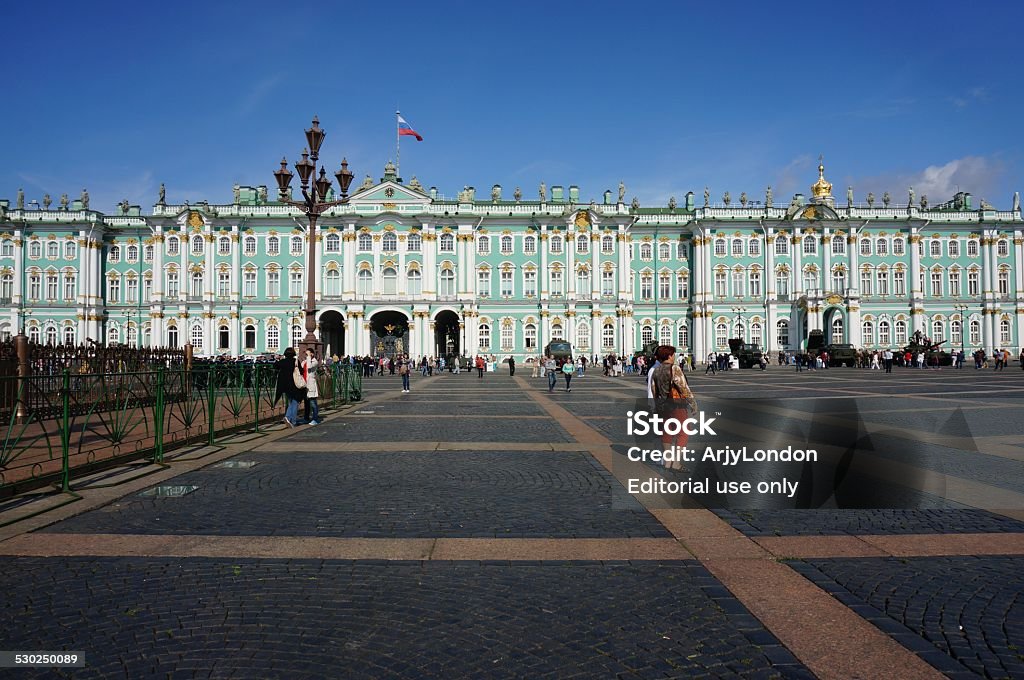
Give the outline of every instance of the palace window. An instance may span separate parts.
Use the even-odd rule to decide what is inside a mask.
[[[77,296],[76,275],[73,273],[66,273],[64,276],[64,293],[63,300],[70,302],[75,301]],[[1,292],[0,297],[6,297]]]
[[[136,303],[138,296],[138,278],[126,278],[126,297],[125,301],[128,303]],[[48,299],[55,299],[56,295],[56,275],[53,276],[53,297],[50,297],[50,283],[48,279],[48,286]]]
[[[512,254],[513,250],[513,241],[512,237],[508,235],[505,235],[500,238],[500,250],[502,254],[507,255]]]
[[[875,249],[877,255],[882,256],[886,256],[888,251],[888,246],[887,242],[884,238],[880,238],[876,240],[876,245]]]
[[[388,252],[394,252],[398,250],[398,239],[396,234],[392,231],[385,231],[382,236],[381,242],[383,251]]]
[[[959,241],[955,239],[948,240],[947,248],[949,256],[954,258],[959,256],[960,252],[959,245]]]
[[[295,235],[297,236],[291,236],[289,241],[290,245],[289,250],[290,255],[295,256],[303,255],[303,237]]]
[[[979,321],[972,319],[969,324],[970,343],[973,345],[978,345],[981,341],[981,329]]]
[[[180,252],[180,240],[176,237],[172,236],[167,239],[167,254],[170,256],[178,256]]]
[[[50,258],[54,258],[54,259],[59,257],[59,244],[55,241],[47,241],[47,257]]]
[[[439,244],[439,251],[450,253],[454,252],[454,246],[455,240],[453,235],[449,233],[442,233],[438,240]]]
[[[901,297],[906,295],[906,284],[905,277],[906,279],[905,271],[901,270],[896,270],[893,274],[893,288],[894,295]]]
[[[271,352],[277,352],[280,348],[280,327],[276,324],[272,324],[267,326],[267,349]]]
[[[230,296],[230,272],[218,272],[218,286],[217,295],[222,298],[226,298]]]
[[[641,278],[640,298],[643,300],[648,301],[652,299],[653,295],[653,276],[649,273],[642,273],[640,278]]]
[[[577,337],[576,338],[576,342],[577,348],[581,348],[586,349],[590,347],[590,340],[591,330],[588,323],[581,321],[577,323],[576,330]]]
[[[1000,239],[997,243],[997,257],[1007,257],[1009,253],[1008,248],[1008,241],[1004,239]]]
[[[833,254],[840,255],[845,255],[846,251],[846,241],[845,237],[841,235],[833,235],[831,242],[831,250]],[[869,246],[868,253],[863,254],[870,254],[870,244]]]
[[[514,349],[514,329],[512,325],[502,324],[500,331],[500,335],[501,349],[505,351],[510,351]]]
[[[961,345],[963,341],[962,334],[962,322],[958,320],[955,320],[950,323],[951,335],[950,341],[953,346]]]
[[[788,255],[789,251],[789,242],[786,236],[778,236],[775,240],[775,255]]]
[[[872,251],[871,246],[871,241],[866,238],[860,241],[860,254],[864,256],[870,256]]]
[[[682,301],[688,300],[689,296],[689,279],[688,272],[679,272],[676,277],[677,289],[677,298]]]
[[[784,319],[778,321],[776,325],[777,339],[778,347],[785,348],[789,346],[789,321]]]
[[[357,251],[363,253],[372,251],[373,247],[373,243],[372,234],[365,232],[361,232],[357,239]]]
[[[889,322],[884,320],[879,322],[878,328],[879,334],[879,344],[883,346],[888,346],[890,343],[890,326]]]
[[[154,259],[154,245],[146,245],[143,250],[143,258],[144,262],[148,263],[152,263]],[[68,249],[69,250],[66,245],[66,258]]]
[[[478,345],[480,350],[490,350],[490,325],[486,323],[481,323],[478,328]]]
[[[529,323],[524,326],[524,341],[526,350],[535,350],[537,347],[537,325]]]
[[[168,347],[175,348],[179,347],[179,334],[178,329],[174,326],[170,326],[167,330],[167,341]]]
[[[108,251],[108,263],[115,263],[120,262],[121,251],[119,246],[113,244]]]
[[[665,272],[659,273],[659,298],[663,300],[667,300],[671,298],[671,274]]]
[[[243,240],[243,251],[246,256],[255,256],[257,251],[257,240],[255,236],[246,236]]]
[[[676,258],[681,261],[686,259],[687,255],[687,249],[685,241],[680,240],[676,245]]]
[[[57,273],[48,273],[46,276],[46,299],[52,301],[56,301],[58,297],[58,277]],[[134,301],[133,297],[131,301]]]
[[[230,345],[230,330],[228,326],[222,323],[218,328],[218,350],[228,350]]]
[[[758,271],[752,271],[749,276],[749,295],[752,297],[759,297],[762,295],[761,284],[761,273]]]
[[[677,330],[677,344],[680,349],[688,348],[689,344],[689,331],[686,319],[680,321]]]
[[[75,328],[72,326],[65,326],[64,331],[64,337],[63,341],[65,345],[71,345],[75,344],[76,336]]]
[[[526,271],[524,274],[524,294],[528,297],[537,296],[537,286],[536,288],[537,278],[536,271]]]
[[[803,254],[808,255],[812,255],[816,254],[817,250],[816,246],[816,242],[813,236],[809,235],[803,238]]]
[[[653,256],[653,246],[649,243],[642,243],[640,246],[640,260],[651,260]]]
[[[589,251],[589,238],[585,235],[579,235],[576,240],[576,252],[579,254],[587,254]]]
[[[190,338],[192,346],[202,351],[204,337],[202,325],[198,324],[198,323],[191,328],[191,334]]]
[[[872,276],[870,271],[862,271],[860,275],[860,295],[869,296],[872,294]]]
[[[279,237],[275,236],[269,236],[266,243],[267,247],[267,254],[270,256],[277,256],[280,252],[280,241]]]
[[[482,297],[489,297],[490,295],[491,281],[490,270],[483,269],[478,271],[477,280],[477,296]]]
[[[536,238],[533,236],[527,235],[529,236],[524,237],[523,244],[523,250],[525,254],[534,254],[536,251]]]
[[[408,294],[411,296],[419,296],[422,292],[422,276],[420,270],[410,270],[407,274],[407,282]]]
[[[243,273],[243,295],[246,297],[252,298],[257,296],[257,275],[255,271],[247,271]]]
[[[1009,295],[1009,271],[1003,270],[998,272],[997,285],[997,292],[999,296],[1005,297]]]
[[[932,239],[930,242],[930,255],[933,257],[940,257],[942,253],[942,247],[941,242],[937,239]]]
[[[116,277],[112,277],[108,279],[107,294],[107,303],[116,303],[120,302],[120,279]],[[39,300],[39,278],[37,274],[30,276],[30,290],[29,295],[30,299]]]
[[[39,241],[31,241],[29,245],[29,258],[40,258],[42,255],[42,247]]]
[[[870,320],[862,321],[862,344],[866,346],[874,345],[874,325]]]
[[[281,294],[280,272],[276,271],[269,271],[267,274],[267,296],[271,298],[279,298]]]
[[[671,259],[671,248],[670,244],[666,243],[661,243],[658,247],[658,254],[659,260],[664,261]]]
[[[844,343],[844,329],[842,317],[836,315],[831,324],[831,343]]]
[[[324,239],[325,249],[325,253],[339,253],[341,249],[341,238],[339,234],[335,233],[328,233]]]
[[[0,256],[5,257],[14,257],[14,242],[10,239],[5,239],[0,242]]]
[[[1010,321],[1004,319],[1000,321],[1000,342],[1004,347],[1012,342],[1011,329]]]
[[[553,270],[550,275],[551,291],[551,295],[556,296],[561,296],[563,293],[563,281],[562,272],[559,270]]]
[[[455,276],[453,270],[448,268],[447,268],[441,270],[440,277],[440,295],[447,297],[455,296]]]
[[[649,325],[644,325],[641,330],[641,345],[645,346],[652,342],[653,342],[653,335],[654,337],[653,328]]]
[[[197,235],[192,237],[190,242],[191,244],[191,254],[194,256],[199,256],[203,255],[204,251],[204,239],[201,235]]]
[[[934,297],[941,297],[942,293],[942,273],[939,271],[933,271],[930,273],[931,295]]]
[[[153,297],[153,283],[152,272],[146,272],[143,282],[143,302],[148,303],[152,301]]]
[[[731,254],[734,256],[739,257],[743,256],[744,252],[743,242],[742,239],[737,238],[732,240]]]
[[[894,238],[892,245],[892,249],[893,255],[899,256],[903,256],[905,253],[905,242],[903,238]]]
[[[807,291],[813,290],[817,288],[819,279],[817,274],[815,271],[805,270],[803,277],[804,290]]]
[[[373,278],[371,270],[365,270],[360,270],[357,276],[357,293],[362,296],[368,296],[372,294],[373,290]]]
[[[728,333],[728,328],[726,324],[721,322],[715,325],[715,344],[717,349],[723,349],[727,347]]]
[[[564,331],[563,327],[561,323],[556,322],[552,324],[551,331],[551,339],[561,341],[559,340],[564,340]]]
[[[976,270],[972,270],[968,272],[968,296],[975,297],[980,295],[980,273]]]
[[[302,342],[304,337],[304,333],[303,326],[298,323],[294,323],[292,326],[292,346],[297,348]]]
[[[556,235],[551,237],[550,242],[550,253],[555,254],[562,254],[563,244],[562,237]]]
[[[193,272],[191,275],[191,280],[190,295],[196,298],[200,298],[203,296],[204,288],[203,272]]]
[[[759,346],[763,345],[763,335],[761,322],[751,322],[750,331],[750,342]]]
[[[934,320],[932,326],[932,341],[937,342],[943,339],[944,333],[944,325],[941,320]]]
[[[396,295],[398,291],[397,288],[397,270],[391,267],[387,267],[382,272],[383,294],[388,295]]]
[[[292,298],[302,298],[304,291],[303,272],[294,270],[289,272],[289,296]]]
[[[845,291],[846,285],[846,272],[842,269],[833,270],[833,275],[832,286],[834,291],[841,294]]]
[[[510,297],[514,294],[513,287],[513,272],[510,270],[503,270],[500,274],[500,293],[502,297]]]
[[[886,269],[881,269],[876,272],[877,295],[889,295],[889,282],[888,273]]]
[[[776,293],[780,298],[785,299],[789,294],[789,274],[786,272],[776,272],[775,285],[776,283]]]
[[[614,349],[615,345],[615,329],[614,324],[607,322],[602,327],[602,348],[606,350]]]
[[[716,271],[714,277],[714,294],[719,297],[725,297],[727,294],[727,282],[726,273],[723,271]]]
[[[129,245],[126,250],[126,261],[132,263],[137,262],[138,258],[139,252],[138,246],[134,245]]]
[[[715,256],[725,256],[727,253],[727,245],[725,239],[719,238],[714,241],[714,252]]]
[[[330,297],[337,297],[340,295],[341,285],[341,273],[337,269],[327,270],[325,274],[324,291],[325,296]]]
[[[225,256],[230,255],[231,251],[231,243],[230,238],[225,236],[218,239],[218,255]]]
[[[659,343],[665,345],[672,345],[672,326],[666,323],[660,326],[659,331]]]
[[[256,340],[257,334],[255,325],[251,324],[246,324],[243,330],[243,343],[245,351],[254,351],[256,347]]]
[[[477,240],[477,253],[481,255],[488,255],[490,252],[490,241],[489,237],[485,236],[480,236]]]
[[[112,325],[108,328],[107,335],[107,344],[112,346],[120,344],[120,334],[119,329],[116,325]],[[30,330],[30,338],[35,342],[39,342],[39,327],[33,326]]]
[[[962,294],[961,285],[961,276],[959,271],[954,270],[949,272],[949,277],[950,295],[954,297],[958,297]]]
[[[615,293],[615,275],[613,271],[603,271],[601,277],[601,294],[604,296],[613,296]]]
[[[612,254],[614,250],[614,240],[612,236],[605,235],[601,239],[601,249],[603,254]]]
[[[168,298],[173,299],[179,297],[179,275],[175,272],[168,272],[166,275],[166,286]]]
[[[760,257],[760,242],[757,238],[753,238],[749,241],[748,248],[748,255],[752,257]]]
[[[411,231],[407,238],[407,252],[420,252],[422,249],[422,237],[419,231]]]
[[[899,345],[905,345],[907,341],[907,323],[903,320],[897,320],[895,323],[895,342]]]
[[[967,244],[966,251],[968,257],[977,257],[979,252],[979,245],[977,240],[967,240]]]

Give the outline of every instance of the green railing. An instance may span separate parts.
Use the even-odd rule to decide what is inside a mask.
[[[145,371],[77,375],[68,369],[49,375],[0,376],[0,498],[53,484],[68,492],[75,478],[134,460],[148,460],[163,465],[167,451],[189,444],[216,445],[218,438],[244,431],[260,432],[261,425],[282,419],[285,407],[283,398],[275,404],[277,372],[272,364],[197,363],[188,371],[182,365]],[[317,371],[320,409],[329,410],[361,399],[361,372],[336,364]]]

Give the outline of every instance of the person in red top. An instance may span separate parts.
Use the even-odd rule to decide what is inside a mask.
[[[478,371],[478,378],[482,379],[484,373],[485,363],[483,357],[477,356],[475,364]]]

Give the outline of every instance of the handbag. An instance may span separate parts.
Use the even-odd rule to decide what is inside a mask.
[[[297,363],[293,370],[293,381],[296,388],[301,390],[303,389],[307,389],[307,385],[305,380],[300,372]]]

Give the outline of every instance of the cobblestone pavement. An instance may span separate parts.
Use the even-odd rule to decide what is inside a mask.
[[[671,509],[625,491],[623,416],[644,394],[639,376],[610,379],[591,374],[548,394],[546,381],[522,371],[513,379],[504,374],[412,377],[412,393],[402,395],[397,375],[364,379],[365,402],[316,426],[278,432],[228,450],[221,458],[258,463],[253,467],[179,467],[154,474],[162,484],[199,486],[183,498],[140,498],[158,480],[143,478],[114,489],[86,488],[82,499],[24,523],[37,530],[0,532],[0,621],[7,648],[84,650],[87,669],[20,671],[19,677],[508,678],[855,678],[1020,677],[1024,586],[1024,438],[1017,403],[1024,394],[1022,375],[943,371],[874,372],[836,369],[803,375],[777,369],[689,376],[703,408],[756,395],[769,419],[788,407],[787,428],[808,431],[852,401],[888,447],[910,442],[923,454],[911,459],[878,457],[882,487],[901,475],[930,480],[909,508],[795,511]],[[643,471],[672,480],[683,474],[648,465]],[[921,499],[943,499],[946,505],[927,508]],[[650,556],[671,548],[680,559]]]
[[[1024,600],[1022,596],[1021,559],[1000,557],[947,557],[902,559],[816,560],[795,564],[794,568],[950,677],[1024,678]]]
[[[47,531],[87,533],[253,535],[373,537],[485,537],[526,538],[669,537],[669,533],[592,458],[584,452],[521,451],[457,452],[397,452],[339,454],[311,453],[279,454],[253,453],[244,458],[258,464],[250,468],[208,468],[177,477],[173,483],[200,487],[186,497],[153,498],[127,497],[94,513],[87,513],[50,527]]]

